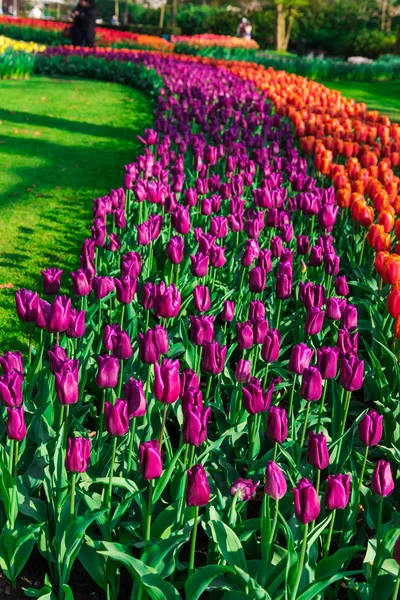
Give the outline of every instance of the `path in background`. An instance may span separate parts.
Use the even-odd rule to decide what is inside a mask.
[[[121,85],[92,81],[58,80],[42,78],[34,78],[30,80],[0,82],[0,351],[20,349],[25,339],[14,309],[14,295],[19,286],[41,290],[40,268],[57,267],[64,269],[61,292],[69,290],[69,272],[78,266],[79,248],[91,225],[93,199],[122,184],[123,165],[132,161],[140,145],[135,137],[153,122],[149,98],[142,93]]]
[[[400,82],[375,81],[370,83],[362,82],[336,82],[320,81],[325,85],[330,88],[337,90],[343,94],[346,98],[353,98],[359,102],[365,102],[370,110],[375,109],[384,114],[389,116],[391,120],[400,122]]]

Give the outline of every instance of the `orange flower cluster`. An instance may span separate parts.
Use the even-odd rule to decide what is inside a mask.
[[[252,49],[258,49],[259,46],[255,40],[251,39],[250,40],[231,36],[212,34],[198,34],[190,36],[188,35],[171,36],[171,41],[175,43],[183,43],[196,48],[217,47]]]

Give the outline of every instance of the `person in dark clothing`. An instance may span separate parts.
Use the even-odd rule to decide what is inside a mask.
[[[85,45],[89,47],[93,47],[95,42],[95,29],[97,14],[97,9],[96,5],[95,0],[88,0],[88,3],[86,17],[85,43]]]
[[[70,31],[71,42],[73,46],[84,46],[86,41],[87,21],[88,4],[86,0],[80,0],[78,4],[73,11],[71,16],[73,21]]]

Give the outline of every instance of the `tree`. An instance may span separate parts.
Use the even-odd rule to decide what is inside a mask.
[[[286,51],[288,47],[293,26],[295,19],[300,13],[302,8],[309,4],[309,0],[275,0],[275,49],[278,51]]]

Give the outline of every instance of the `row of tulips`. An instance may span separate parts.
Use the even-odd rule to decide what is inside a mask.
[[[133,578],[132,598],[199,598],[203,592],[216,598],[291,598],[338,597],[341,583],[356,597],[374,594],[396,598],[400,582],[393,558],[399,559],[395,482],[398,463],[390,402],[373,404],[364,378],[383,379],[366,346],[365,306],[358,300],[359,280],[347,282],[346,273],[354,274],[347,214],[339,225],[334,190],[321,188],[296,148],[288,122],[272,112],[266,95],[225,67],[150,53],[111,52],[108,56],[143,63],[163,76],[164,87],[158,101],[154,129],[143,132],[143,154],[125,168],[124,186],[94,201],[92,234],[82,245],[79,268],[72,275],[73,297],[61,294],[66,278],[56,266],[43,270],[43,299],[36,291],[19,290],[16,297],[17,312],[30,338],[26,369],[18,353],[6,352],[1,360],[0,397],[8,412],[7,442],[2,455],[3,540],[12,534],[30,549],[34,543],[49,565],[48,594],[61,598],[72,593],[68,581],[76,555],[99,586],[113,599],[119,595],[119,565],[126,565]],[[6,575],[14,582],[22,566],[18,546],[3,560]],[[47,52],[70,54],[71,49],[52,49]]]

